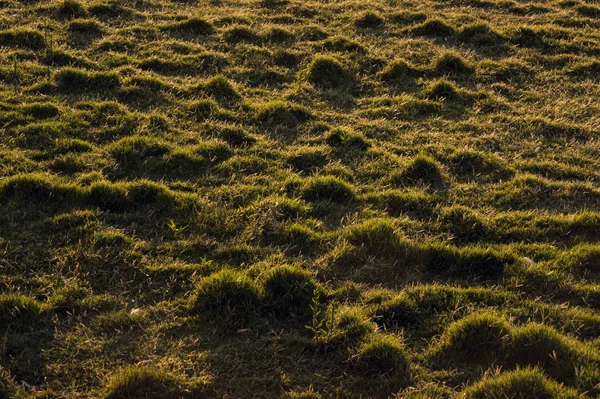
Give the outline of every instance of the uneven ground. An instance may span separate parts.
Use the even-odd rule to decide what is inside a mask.
[[[289,0],[214,1],[156,0],[1,0],[0,13],[0,397],[126,398],[247,397],[571,398],[600,396],[600,60],[600,6],[593,1]]]

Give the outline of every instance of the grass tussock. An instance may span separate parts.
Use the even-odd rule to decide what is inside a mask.
[[[386,377],[399,378],[403,383],[407,383],[411,380],[410,363],[404,349],[400,343],[394,338],[384,336],[362,346],[356,356],[355,363],[355,368],[360,372],[369,376]]]
[[[558,398],[563,399],[580,397],[578,393],[572,390],[566,388],[554,381],[548,378],[543,372],[536,368],[526,368],[502,374],[496,377],[489,377],[474,385],[467,388],[463,394],[465,398],[472,399],[487,399],[503,397],[512,398]]]
[[[117,399],[138,398],[142,397],[149,398],[178,398],[184,392],[179,386],[178,381],[172,376],[156,369],[137,367],[130,367],[120,371],[110,382],[105,398],[110,399]]]
[[[351,77],[349,72],[339,61],[332,57],[328,56],[318,56],[313,59],[308,70],[307,77],[308,81],[318,88],[329,89],[338,89],[342,87],[347,86],[351,83]]]
[[[257,313],[260,302],[260,294],[258,288],[251,278],[240,272],[229,270],[223,270],[204,279],[200,284],[196,292],[192,305],[192,312],[199,314],[210,314],[214,318],[237,328],[247,327],[253,316]]]

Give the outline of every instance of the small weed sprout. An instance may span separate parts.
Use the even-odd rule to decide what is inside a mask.
[[[311,324],[305,326],[307,329],[312,332],[314,340],[326,345],[331,342],[331,340],[334,334],[336,316],[338,309],[338,305],[337,301],[333,301],[328,308],[321,303],[321,294],[319,290],[315,290],[310,307],[312,314]]]

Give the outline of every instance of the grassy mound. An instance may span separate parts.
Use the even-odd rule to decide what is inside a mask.
[[[214,34],[215,30],[212,24],[204,19],[198,18],[190,18],[183,21],[169,25],[165,26],[164,29],[172,32],[183,33],[188,33],[198,35],[209,35]]]
[[[444,21],[439,19],[430,19],[412,28],[411,32],[416,35],[428,37],[441,38],[453,37],[456,33],[456,28]]]
[[[411,380],[410,362],[404,348],[397,339],[389,336],[381,336],[362,346],[356,356],[355,361],[355,368],[358,372],[367,376],[399,379],[406,384]]]
[[[499,398],[522,399],[530,398],[541,399],[559,399],[576,398],[580,396],[577,393],[571,390],[566,389],[556,382],[548,378],[543,372],[536,368],[526,368],[503,374],[497,377],[489,377],[472,386],[468,387],[463,393],[464,397],[470,399],[494,399]]]
[[[538,324],[531,324],[524,327],[518,328],[511,333],[511,361],[521,366],[538,366],[544,370],[547,374],[553,378],[563,382],[572,381],[575,376],[576,370],[577,359],[579,355],[576,350],[565,337],[560,334],[555,330],[547,326]]]
[[[384,27],[385,23],[384,19],[379,15],[373,12],[366,12],[358,18],[355,22],[356,27],[360,29],[381,29]]]
[[[137,367],[129,367],[122,370],[114,376],[109,385],[105,398],[107,399],[162,398],[181,398],[184,391],[181,388],[178,381],[170,375],[156,369]]]
[[[419,76],[421,72],[417,69],[409,64],[406,60],[401,59],[397,59],[388,64],[381,72],[380,75],[382,81],[388,83],[399,85],[409,83]]]
[[[437,187],[444,184],[446,177],[444,172],[437,162],[432,157],[422,154],[420,154],[413,158],[404,166],[403,170],[393,175],[392,180],[395,184],[402,186],[409,185],[423,185]]]
[[[97,93],[101,93],[114,90],[120,87],[121,83],[118,73],[112,72],[98,72],[92,73],[79,69],[66,67],[59,70],[53,74],[53,80],[58,90],[66,94],[83,94],[88,92]]]
[[[451,233],[457,241],[470,242],[482,241],[492,233],[481,216],[464,206],[455,205],[451,207],[445,208],[440,212],[440,221]]]
[[[350,184],[337,177],[329,176],[318,176],[306,180],[301,189],[302,196],[305,200],[312,201],[330,201],[338,203],[347,203],[353,200],[355,196],[354,189]]]
[[[263,288],[265,299],[268,303],[274,314],[282,318],[297,316],[302,317],[306,316],[310,314],[310,306],[312,302],[314,294],[318,287],[313,277],[301,268],[292,266],[280,266],[270,270],[264,278]]]
[[[0,31],[0,45],[10,47],[15,47],[36,50],[43,50],[46,46],[46,41],[43,34],[36,30],[21,28],[17,28],[15,29]]]
[[[481,364],[488,365],[495,362],[502,364],[506,352],[505,348],[511,330],[507,322],[490,313],[478,313],[464,318],[451,324],[444,333],[439,344],[432,354],[433,358],[443,359],[447,362],[455,363]]]
[[[326,143],[331,146],[341,148],[347,151],[355,150],[359,151],[363,151],[369,148],[370,144],[363,136],[349,129],[339,128],[335,128],[330,131],[325,138]]]
[[[435,62],[434,69],[436,73],[444,75],[470,75],[474,73],[474,67],[467,62],[460,54],[453,52],[444,52]]]
[[[569,251],[562,255],[557,261],[559,265],[564,267],[572,273],[587,279],[596,280],[600,277],[600,249],[597,245],[585,244],[581,244],[581,245],[574,247]]]
[[[494,180],[506,180],[511,178],[515,173],[513,169],[507,165],[504,161],[493,155],[476,151],[462,150],[457,150],[449,156],[448,161],[451,166],[452,171],[458,175],[472,179],[482,178],[486,178]]]
[[[328,56],[318,56],[313,59],[308,70],[307,77],[308,81],[318,88],[329,89],[336,89],[349,86],[352,79],[349,73],[343,65],[339,61],[332,57]]]
[[[260,294],[253,280],[244,274],[240,272],[229,270],[224,270],[208,277],[202,280],[196,291],[192,304],[192,312],[196,314],[201,314],[205,315],[210,314],[213,319],[220,321],[231,327],[236,328],[246,327],[260,308]]]

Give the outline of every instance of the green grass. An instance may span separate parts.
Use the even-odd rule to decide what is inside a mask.
[[[0,8],[0,392],[0,398],[256,397],[267,398],[593,398],[600,395],[600,248],[600,118],[599,5],[592,1],[453,1],[193,0],[2,0]]]
[[[512,372],[502,374],[496,377],[489,377],[474,385],[469,387],[465,392],[464,398],[475,399],[510,398],[514,399],[527,398],[575,398],[579,397],[578,393],[572,390],[566,389],[559,384],[549,379],[538,369],[525,368]]]

